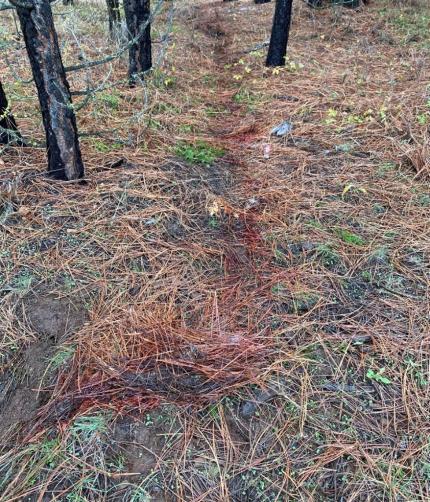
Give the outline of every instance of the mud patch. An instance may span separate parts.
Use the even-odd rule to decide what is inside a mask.
[[[141,474],[146,477],[155,467],[157,462],[157,458],[161,452],[162,444],[155,428],[149,418],[147,424],[127,418],[124,418],[116,423],[113,433],[114,440],[118,445],[117,453],[124,457],[126,470],[132,474]]]
[[[47,339],[35,343],[28,347],[22,355],[22,359],[14,365],[13,370],[7,372],[0,377],[0,439],[6,436],[8,431],[14,426],[19,424],[23,425],[31,421],[36,415],[38,407],[42,400],[38,388],[44,376],[46,370],[48,357],[52,354],[54,345],[51,340]]]
[[[84,324],[87,319],[87,313],[82,303],[78,301],[71,301],[71,299],[66,297],[61,298],[52,293],[46,294],[42,293],[30,297],[23,302],[23,315],[30,325],[33,330],[41,337],[53,338],[57,342],[64,340],[68,334],[76,331]]]
[[[87,313],[82,303],[74,302],[67,298],[59,298],[50,293],[34,295],[24,300],[22,307],[22,315],[25,320],[37,334],[38,340],[29,346],[20,353],[8,370],[0,373],[0,440],[7,437],[8,433],[14,429],[31,422],[37,414],[38,409],[46,400],[47,395],[39,390],[43,383],[48,383],[49,361],[55,351],[55,346],[64,340],[67,335],[79,329],[87,319]]]
[[[177,409],[169,404],[159,409],[157,413],[142,415],[139,420],[129,417],[125,417],[117,421],[112,429],[111,444],[109,455],[110,461],[114,463],[119,460],[123,466],[123,470],[131,475],[125,479],[133,486],[161,469],[161,460],[165,458],[173,437],[180,432],[180,427],[177,421]],[[159,502],[168,500],[163,493],[162,484],[157,480],[157,476],[153,476],[150,482],[146,483],[145,490],[150,497],[150,500]]]

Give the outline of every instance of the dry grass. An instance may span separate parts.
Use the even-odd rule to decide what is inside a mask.
[[[42,149],[10,150],[3,157],[2,178],[11,181],[20,172],[15,200],[5,202],[1,250],[3,310],[1,352],[5,376],[11,367],[19,367],[22,351],[40,338],[31,320],[31,303],[49,292],[65,303],[83,304],[90,318],[77,332],[55,340],[48,353],[38,410],[5,447],[0,462],[2,500],[158,500],[269,501],[292,500],[428,500],[430,473],[429,410],[429,194],[428,184],[429,64],[428,11],[378,2],[355,13],[337,8],[312,11],[297,4],[287,67],[278,72],[264,68],[264,50],[248,51],[269,37],[272,7],[243,2],[209,4],[197,1],[178,5],[172,41],[163,64],[147,82],[147,107],[142,89],[106,91],[80,113],[80,131],[98,131],[103,137],[83,137],[82,144],[87,170],[86,185],[53,182],[43,177],[44,153]],[[29,91],[28,100],[12,103],[22,130],[41,140]],[[294,125],[291,135],[280,140],[270,136],[271,129],[286,118]],[[87,49],[95,54],[104,41],[95,27],[89,39],[98,42]],[[124,78],[124,61],[113,64],[111,80]],[[103,70],[95,70],[93,80],[103,80]],[[77,75],[72,82],[75,89],[83,85]]]

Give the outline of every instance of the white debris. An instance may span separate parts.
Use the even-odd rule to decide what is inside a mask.
[[[289,121],[285,121],[280,124],[271,130],[271,135],[276,135],[280,137],[284,136],[292,131],[293,127],[293,126]]]

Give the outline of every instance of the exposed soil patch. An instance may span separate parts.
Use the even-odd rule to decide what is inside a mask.
[[[229,26],[224,22],[222,17],[224,13],[221,13],[218,9],[216,4],[210,4],[205,6],[197,11],[196,28],[200,31],[214,40],[214,52],[213,56],[215,64],[220,64],[228,57],[232,57],[228,53],[228,49],[232,42],[233,33]]]
[[[42,293],[44,292],[33,295],[25,300],[23,306],[23,312],[31,327],[37,334],[43,337],[51,338],[57,343],[63,341],[70,333],[75,332],[87,321],[87,313],[83,304],[78,301],[73,301],[69,298],[65,297],[61,298],[52,293]]]
[[[38,408],[46,401],[46,397],[40,390],[42,383],[48,383],[49,359],[54,354],[56,345],[64,341],[67,335],[77,331],[87,321],[87,313],[83,303],[71,302],[70,298],[60,298],[51,293],[34,294],[24,300],[21,314],[38,336],[38,340],[25,349],[16,359],[9,369],[0,376],[0,439],[6,437],[8,432],[17,425],[24,425],[32,421],[37,414]]]
[[[178,160],[167,163],[160,168],[164,171],[168,172],[172,179],[176,183],[184,183],[188,187],[195,190],[201,190],[202,186],[215,195],[227,195],[235,182],[237,175],[237,171],[236,167],[231,159],[220,159],[214,163],[207,165],[203,164],[199,165],[188,163]]]
[[[119,463],[123,466],[123,470],[129,474],[125,478],[124,489],[115,491],[115,500],[127,500],[137,485],[143,481],[149,480],[145,490],[150,502],[165,502],[173,500],[163,488],[163,481],[157,476],[152,476],[160,467],[167,452],[171,448],[173,441],[177,434],[182,433],[182,428],[177,419],[178,409],[173,406],[168,405],[160,407],[156,412],[143,415],[139,418],[126,417],[118,419],[113,426],[110,436],[109,447],[107,453],[109,460],[112,464]]]
[[[52,353],[55,345],[52,340],[45,338],[27,348],[22,356],[22,360],[16,363],[13,371],[9,371],[2,375],[0,378],[0,439],[6,437],[8,431],[14,426],[31,422],[36,416],[38,407],[41,403],[43,396],[39,393],[38,388],[44,376],[47,365],[47,360]],[[2,388],[7,392],[1,393]]]
[[[156,467],[157,460],[166,442],[166,434],[170,431],[161,425],[154,424],[150,415],[147,415],[146,423],[130,418],[125,418],[117,421],[114,427],[112,438],[113,440],[113,455],[123,455],[125,460],[126,470],[131,474],[140,474],[145,477]]]

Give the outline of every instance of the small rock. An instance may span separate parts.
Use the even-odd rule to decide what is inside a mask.
[[[353,146],[352,145],[348,143],[343,143],[345,144],[335,145],[335,152],[349,153],[350,152],[353,150]]]
[[[292,131],[293,127],[293,126],[289,121],[285,121],[280,124],[271,130],[271,135],[276,135],[280,137],[284,136]]]
[[[259,200],[255,197],[251,197],[247,202],[245,206],[245,210],[248,210],[257,208],[260,204]]]
[[[242,403],[240,407],[240,414],[243,418],[248,419],[252,418],[256,413],[261,405],[269,401],[278,395],[278,391],[271,389],[266,390],[262,390],[258,391],[256,395],[254,400],[248,400]]]
[[[250,418],[254,415],[258,408],[258,403],[254,401],[247,401],[242,404],[242,405],[240,409],[240,413],[243,418],[245,418],[249,419]]]

